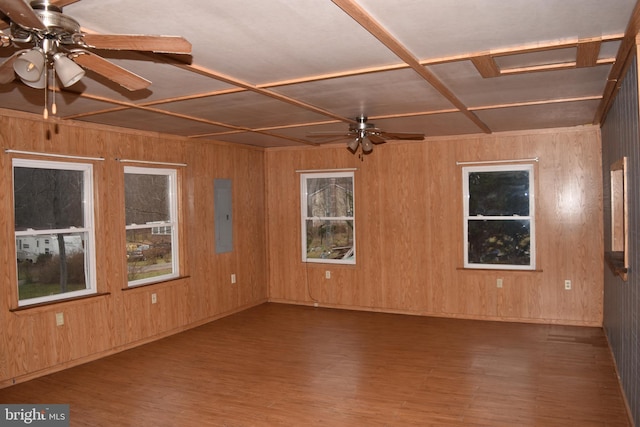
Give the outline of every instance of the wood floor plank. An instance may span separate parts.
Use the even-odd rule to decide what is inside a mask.
[[[602,329],[592,328],[489,322],[348,311],[275,304],[265,304],[191,330],[90,363],[0,390],[0,403],[70,403],[72,426],[393,426],[630,426]]]

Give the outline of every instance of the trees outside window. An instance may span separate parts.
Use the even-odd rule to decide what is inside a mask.
[[[18,288],[18,302],[20,306],[47,302],[95,293],[95,255],[94,246],[92,164],[13,159],[14,224],[15,230]]]
[[[309,262],[355,264],[355,229],[354,196],[354,172],[333,172],[301,174],[302,261]]]
[[[173,169],[145,168],[141,167],[125,167],[125,207],[126,229],[126,252],[128,271],[128,285],[135,286],[174,278],[179,276],[178,259],[177,198],[177,172]]]
[[[463,168],[464,198],[464,268],[512,269],[535,270],[535,230],[533,165],[501,165],[499,166],[479,166]]]

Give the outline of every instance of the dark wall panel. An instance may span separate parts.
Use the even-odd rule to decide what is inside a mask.
[[[611,232],[610,185],[609,167],[617,160],[624,156],[628,157],[629,258],[629,268],[628,281],[624,281],[605,268],[604,286],[604,326],[612,348],[626,397],[636,424],[640,422],[640,277],[637,273],[640,269],[639,221],[640,217],[640,135],[638,131],[638,80],[637,61],[633,62],[602,128],[604,209],[604,225],[605,249],[610,248],[609,236]]]

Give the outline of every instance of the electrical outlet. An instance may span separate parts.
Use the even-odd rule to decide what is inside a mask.
[[[152,293],[151,296],[151,302],[152,304],[156,304],[157,302],[157,295],[156,293]]]
[[[56,322],[56,326],[60,326],[64,325],[64,314],[63,312],[59,312],[55,314]]]
[[[503,286],[503,280],[502,278],[498,278],[496,282],[497,288],[502,288]]]
[[[565,290],[571,290],[572,288],[572,284],[571,280],[565,280],[564,285]]]
[[[330,279],[331,277],[331,271],[327,270],[325,272],[325,277],[326,279]]]
[[[236,282],[236,274],[231,274],[231,284],[235,284]]]

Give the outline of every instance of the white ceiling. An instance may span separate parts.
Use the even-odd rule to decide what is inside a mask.
[[[583,125],[600,122],[612,87],[606,83],[616,71],[615,61],[637,1],[633,0],[311,0],[135,0],[83,0],[66,6],[63,12],[77,20],[87,32],[114,34],[182,35],[193,44],[191,65],[174,65],[134,54],[101,51],[104,57],[153,82],[148,89],[132,93],[91,72],[77,84],[56,95],[59,117],[192,137],[267,147],[311,145],[328,142],[308,137],[309,131],[346,131],[350,122],[363,113],[381,129],[391,132],[422,132],[429,136],[454,135]],[[37,113],[43,110],[43,92],[16,82],[0,86],[0,107]],[[0,60],[14,52],[10,49],[0,49]]]

